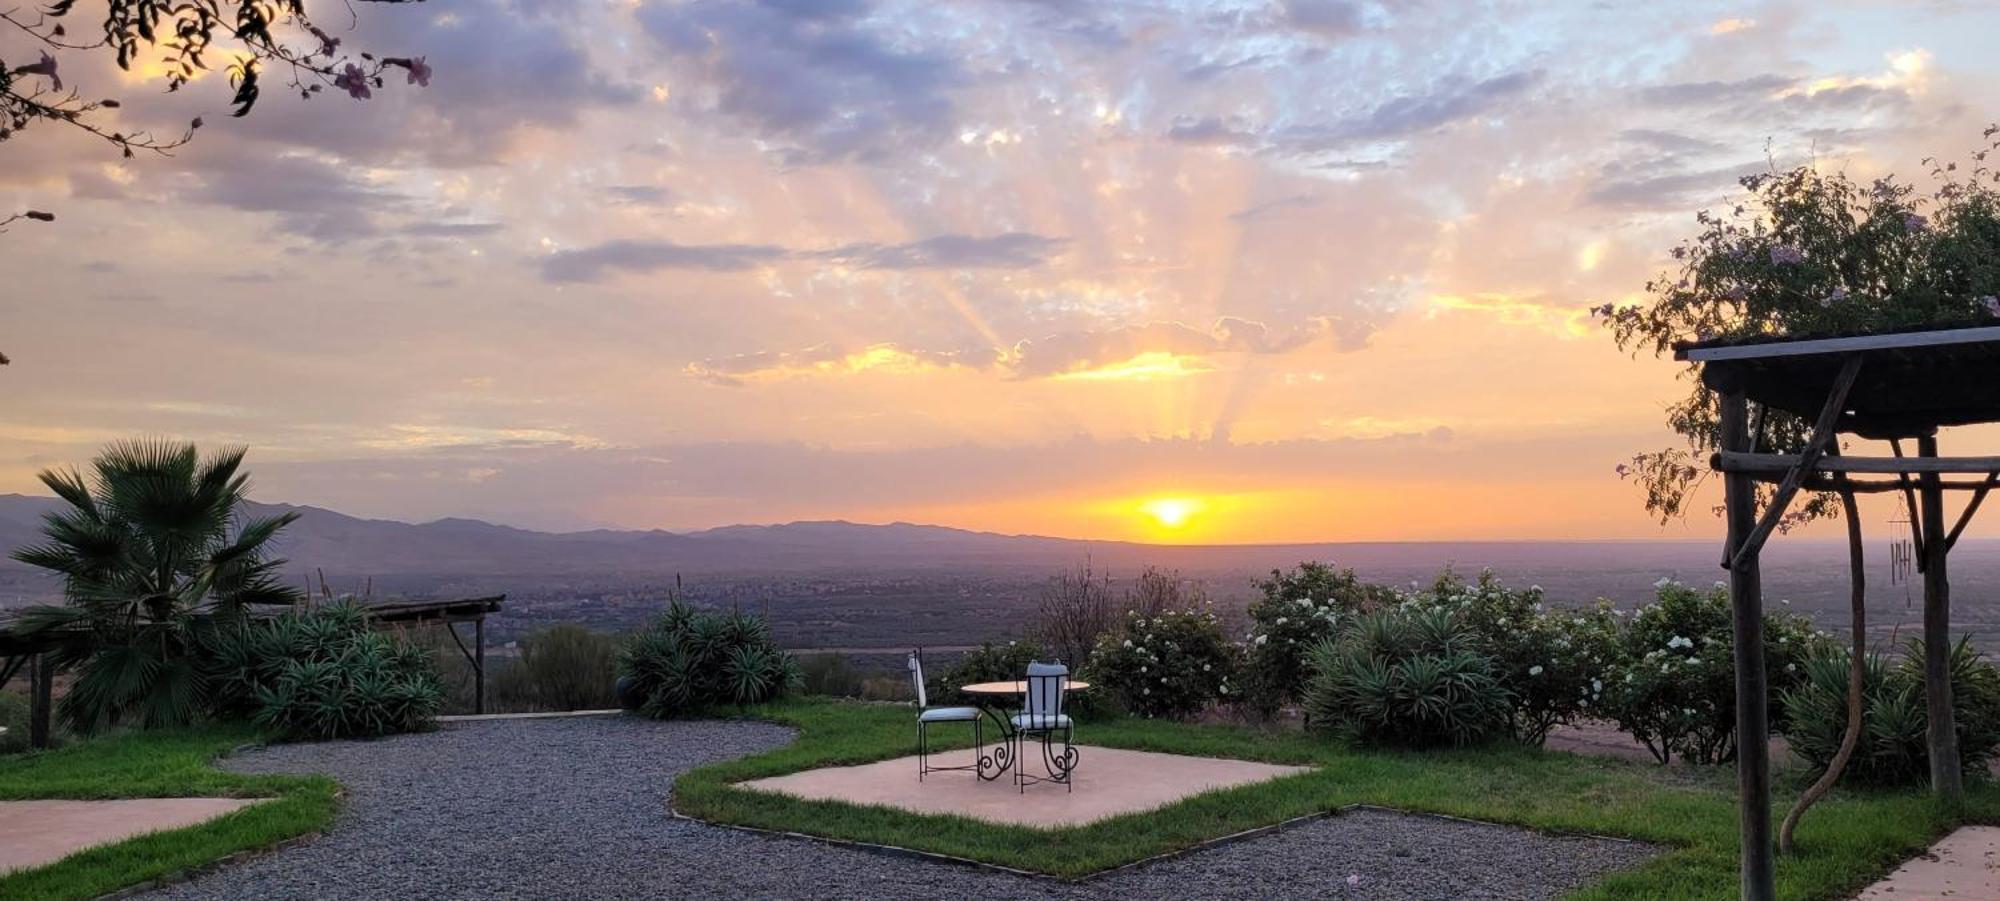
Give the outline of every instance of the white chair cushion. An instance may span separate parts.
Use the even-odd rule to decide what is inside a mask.
[[[1071,718],[1065,714],[1055,714],[1057,715],[1020,713],[1012,716],[1012,723],[1018,729],[1065,729],[1071,727]]]
[[[967,721],[976,720],[980,715],[979,709],[975,707],[941,707],[926,709],[920,712],[919,718],[920,722],[936,722]]]

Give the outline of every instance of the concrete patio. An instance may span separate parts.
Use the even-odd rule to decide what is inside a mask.
[[[1079,745],[1080,763],[1074,775],[1074,792],[1052,783],[1030,784],[1024,795],[1007,776],[988,782],[967,771],[930,772],[920,783],[916,756],[856,766],[822,768],[741,783],[745,787],[812,799],[887,806],[925,814],[956,814],[990,822],[1046,828],[1080,825],[1114,816],[1151,810],[1206,791],[1239,786],[1306,772],[1310,768]],[[959,750],[932,754],[932,765],[953,765],[970,762],[971,750]],[[1029,756],[1030,775],[1038,773],[1039,761]]]
[[[192,826],[258,803],[259,799],[213,798],[159,798],[147,799],[82,801],[78,800],[36,800],[0,802],[0,873],[45,865],[92,847],[112,843],[148,833]]]

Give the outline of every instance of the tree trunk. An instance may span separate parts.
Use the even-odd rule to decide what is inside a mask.
[[[1821,777],[1805,791],[1783,821],[1779,835],[1779,849],[1785,853],[1795,853],[1794,832],[1804,813],[1827,794],[1837,782],[1856,749],[1863,729],[1866,649],[1865,572],[1863,540],[1858,508],[1853,492],[1842,491],[1840,495],[1846,520],[1850,559],[1851,647],[1847,695],[1848,719],[1840,746]]]

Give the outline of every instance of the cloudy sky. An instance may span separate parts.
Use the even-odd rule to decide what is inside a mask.
[[[207,112],[209,126],[173,157],[132,159],[47,125],[0,143],[0,209],[52,209],[60,218],[1,234],[0,491],[35,491],[33,473],[134,433],[251,445],[257,496],[413,521],[457,514],[540,528],[701,526],[811,518],[920,521],[1013,532],[1194,541],[1692,536],[1716,531],[1709,519],[1660,528],[1611,469],[1624,456],[1670,443],[1659,413],[1683,388],[1671,363],[1621,354],[1586,315],[1592,304],[1637,299],[1697,210],[1732,198],[1738,175],[1809,160],[1867,177],[1969,150],[2000,109],[2000,11],[1981,3],[1278,2],[438,0],[413,6],[359,5],[347,46],[426,57],[436,74],[428,89],[393,82],[369,101],[268,95],[249,119],[226,120],[228,86],[211,76],[167,96],[156,78],[66,58],[67,81],[124,100],[122,127],[167,126]],[[18,35],[0,35],[0,56],[21,57]]]

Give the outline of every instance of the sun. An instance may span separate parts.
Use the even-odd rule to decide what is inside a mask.
[[[1147,500],[1140,505],[1141,512],[1148,516],[1161,528],[1171,530],[1178,529],[1184,526],[1206,506],[1197,499],[1182,497],[1161,497]]]

